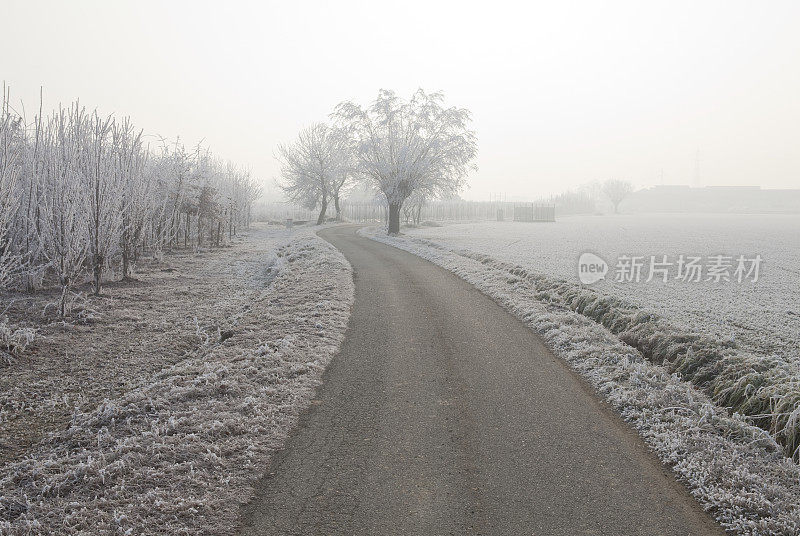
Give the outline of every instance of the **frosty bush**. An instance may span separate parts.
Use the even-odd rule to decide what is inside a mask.
[[[0,365],[9,365],[15,363],[15,358],[21,354],[35,339],[36,335],[36,330],[32,328],[22,327],[14,327],[8,323],[8,318],[0,318]]]

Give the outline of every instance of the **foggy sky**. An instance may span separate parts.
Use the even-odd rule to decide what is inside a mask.
[[[694,184],[698,159],[700,185],[800,186],[800,2],[689,1],[649,2],[444,3],[274,2],[49,2],[1,0],[0,78],[10,85],[15,102],[23,101],[31,119],[38,104],[39,86],[43,86],[45,111],[79,97],[83,105],[130,118],[148,133],[183,138],[190,145],[202,139],[219,156],[247,166],[270,186],[277,173],[274,145],[292,140],[301,127],[325,118],[339,101],[351,99],[367,104],[381,88],[394,89],[407,98],[415,88],[445,91],[447,103],[471,109],[479,142],[478,169],[463,197],[487,200],[490,193],[505,193],[509,199],[528,199],[610,177],[628,179],[637,184]]]

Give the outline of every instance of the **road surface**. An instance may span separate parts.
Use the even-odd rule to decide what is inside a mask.
[[[325,373],[323,385],[282,451],[275,454],[252,502],[243,509],[241,534],[398,535],[691,535],[724,533],[648,450],[635,433],[601,402],[588,386],[548,350],[531,330],[473,287],[443,269],[406,252],[357,236],[354,227],[333,227],[318,233],[345,254],[355,272],[355,301],[344,345]]]

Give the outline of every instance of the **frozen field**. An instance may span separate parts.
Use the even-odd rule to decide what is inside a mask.
[[[544,274],[578,283],[578,257],[586,250],[600,255],[610,266],[606,279],[591,285],[598,291],[624,299],[649,312],[656,313],[675,326],[690,331],[699,331],[724,340],[735,340],[740,348],[758,355],[777,355],[787,361],[796,363],[800,354],[800,216],[772,215],[648,215],[644,216],[588,216],[560,218],[556,223],[495,222],[451,225],[403,230],[408,235],[432,240],[449,248],[470,250]],[[677,266],[670,267],[667,283],[659,276],[647,281],[651,255],[661,261],[664,254],[669,262],[676,262],[679,255],[702,257],[705,264],[709,256],[723,255],[733,257],[729,282],[706,281],[705,272],[700,282],[676,280]],[[620,255],[645,257],[640,282],[615,282],[615,266]],[[739,283],[734,276],[739,255],[750,259],[759,254],[763,259],[757,283],[751,276]]]

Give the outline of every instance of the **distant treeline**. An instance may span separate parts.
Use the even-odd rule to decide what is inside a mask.
[[[422,200],[411,198],[403,206],[401,218],[406,225],[417,224],[427,221],[485,221],[501,219],[513,220],[514,208],[520,206],[531,206],[531,202],[471,201],[458,199],[452,200]],[[358,222],[386,222],[388,217],[387,205],[384,199],[377,197],[371,200],[344,198],[341,202],[341,218],[347,221]],[[273,201],[259,204],[254,208],[257,219],[264,221],[282,222],[288,219],[303,221],[315,220],[317,216],[316,212],[290,203]],[[532,203],[556,206],[556,218],[560,215],[591,214],[595,212],[595,203],[590,194],[583,192],[568,192]]]

